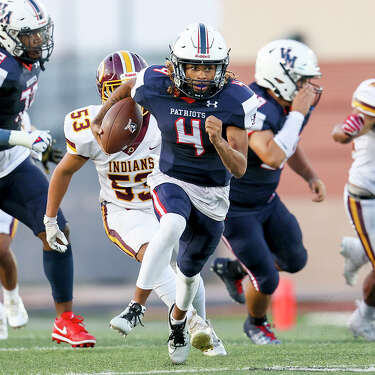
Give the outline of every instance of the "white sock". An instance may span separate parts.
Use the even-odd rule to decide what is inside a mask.
[[[154,291],[165,304],[170,308],[175,301],[176,291],[176,275],[171,266],[169,265],[162,273],[157,285],[154,287]]]
[[[200,275],[198,274],[192,277],[188,277],[183,274],[177,266],[176,289],[176,305],[180,310],[185,311],[189,310],[192,304],[192,302],[196,294],[200,281]]]
[[[4,303],[7,303],[8,301],[18,299],[19,295],[19,287],[17,283],[16,289],[15,287],[13,290],[8,290],[3,287],[2,286],[3,291],[3,295]]]
[[[364,300],[361,300],[359,305],[359,309],[361,313],[362,316],[368,319],[375,319],[375,307],[370,306],[366,304]]]
[[[158,232],[153,236],[144,255],[136,285],[140,288],[145,289],[154,289],[160,277],[160,273],[169,266],[173,249],[176,243],[180,238],[186,226],[186,220],[180,215],[172,213],[167,213],[161,218]]]
[[[205,320],[206,320],[206,316],[205,297],[205,289],[203,280],[201,276],[199,278],[199,284],[198,289],[194,298],[192,302],[193,307],[196,309],[198,315],[204,319]]]

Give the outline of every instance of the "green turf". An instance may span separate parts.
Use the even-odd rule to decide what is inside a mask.
[[[93,349],[72,349],[66,344],[57,345],[50,340],[52,317],[32,317],[28,327],[17,331],[11,329],[8,340],[0,341],[0,374],[12,375],[57,374],[99,374],[104,375],[139,374],[189,374],[195,372],[201,374],[268,374],[304,374],[308,373],[321,374],[349,374],[348,369],[361,373],[361,368],[368,373],[373,373],[368,368],[374,365],[374,344],[366,342],[362,339],[354,339],[345,327],[323,326],[310,326],[303,317],[294,330],[286,332],[278,332],[278,336],[284,344],[276,346],[253,346],[242,332],[242,318],[213,319],[216,332],[224,340],[229,356],[211,358],[203,356],[198,350],[192,349],[188,360],[184,365],[176,366],[172,365],[168,357],[166,344],[167,336],[167,326],[165,321],[153,321],[145,320],[145,327],[136,328],[126,339],[107,327],[111,316],[107,314],[100,316],[86,315],[86,320],[90,332],[96,336],[98,345]],[[301,369],[291,369],[292,365]]]

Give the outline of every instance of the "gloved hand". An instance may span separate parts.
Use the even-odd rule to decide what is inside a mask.
[[[61,253],[64,253],[67,249],[68,241],[65,236],[63,232],[59,229],[59,227],[57,223],[57,217],[49,217],[45,215],[43,221],[45,226],[46,232],[46,238],[49,245],[52,249],[57,251]],[[62,244],[58,242],[59,239],[62,243]]]
[[[28,133],[31,137],[31,149],[36,152],[38,153],[42,153],[44,152],[51,146],[52,142],[52,137],[48,131],[35,130]]]
[[[346,134],[353,137],[357,135],[362,129],[364,125],[364,119],[363,115],[359,114],[350,114],[346,119],[342,126],[342,129],[344,132]]]
[[[56,142],[54,139],[51,144],[43,153],[40,161],[42,162],[44,169],[47,174],[49,174],[50,170],[49,172],[48,162],[51,162],[55,164],[58,164],[64,155],[64,152],[60,149],[55,146]]]

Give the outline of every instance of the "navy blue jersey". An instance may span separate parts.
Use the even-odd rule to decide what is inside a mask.
[[[0,129],[19,130],[21,123],[20,114],[28,109],[33,102],[38,85],[38,78],[40,71],[39,63],[31,64],[28,65],[11,55],[5,50],[0,47]]]
[[[208,100],[196,100],[185,97],[174,97],[166,92],[172,83],[164,66],[150,66],[138,75],[136,85],[132,92],[135,101],[150,111],[156,119],[162,136],[162,140],[159,167],[162,172],[172,177],[202,186],[224,186],[229,183],[231,175],[225,167],[211,142],[205,130],[205,119],[212,114],[223,121],[223,136],[225,136],[227,126],[234,126],[244,129],[250,129],[255,123],[255,117],[257,105],[257,100],[253,92],[245,84],[231,79],[218,94]]]
[[[267,203],[272,197],[279,183],[282,168],[276,169],[270,167],[261,161],[261,160],[250,147],[248,153],[247,169],[245,175],[239,179],[232,179],[231,183],[230,196],[231,204],[236,206],[251,207]],[[259,131],[270,130],[275,134],[282,128],[286,120],[288,113],[272,96],[267,93],[266,89],[253,82],[250,86],[251,90],[257,95],[259,101],[256,122],[254,129]],[[303,127],[308,120],[310,113],[305,118]]]

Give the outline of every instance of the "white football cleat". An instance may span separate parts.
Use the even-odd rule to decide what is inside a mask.
[[[185,318],[184,323],[172,325],[171,320],[171,315],[173,310],[174,304],[170,308],[168,315],[169,338],[168,339],[168,350],[169,356],[173,364],[181,364],[185,362],[188,357],[190,349],[190,341],[187,326],[187,318]]]
[[[116,330],[125,336],[129,334],[132,329],[139,324],[143,326],[142,319],[144,315],[146,308],[140,304],[132,301],[129,304],[123,312],[115,317],[110,321],[110,327],[115,330]]]
[[[207,319],[206,323],[210,326],[211,330],[211,336],[213,344],[213,348],[203,351],[204,355],[213,357],[214,356],[226,356],[227,352],[222,341],[221,340],[216,334],[210,322]]]
[[[341,249],[340,253],[345,259],[344,270],[343,274],[347,284],[351,286],[355,285],[357,277],[357,274],[360,268],[369,261],[359,239],[354,237],[343,237],[341,244]]]
[[[22,300],[20,296],[14,298],[8,299],[4,298],[4,307],[8,322],[9,326],[13,328],[20,328],[26,325],[29,320],[27,312],[25,308]]]
[[[349,329],[350,329],[355,337],[362,336],[365,340],[370,341],[375,341],[375,322],[373,314],[366,314],[370,316],[365,316],[363,310],[366,305],[363,301],[356,301],[357,309],[353,313],[350,318],[348,324]],[[368,305],[366,309],[375,310],[375,308],[371,308]]]
[[[5,310],[2,303],[0,303],[0,340],[4,340],[8,338],[8,334],[7,321]]]
[[[187,323],[190,336],[191,345],[195,348],[199,350],[204,351],[211,349],[213,349],[212,330],[210,326],[204,319],[199,316],[195,310],[194,310]]]

